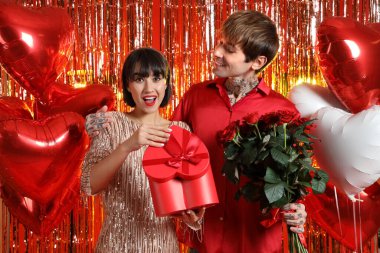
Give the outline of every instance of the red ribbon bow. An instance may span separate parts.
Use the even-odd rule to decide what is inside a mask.
[[[175,168],[175,171],[168,171],[161,167],[160,174],[156,173],[151,173],[153,172],[150,168],[148,170],[144,168],[148,176],[155,178],[159,180],[165,180],[176,175],[180,175],[181,177],[190,179],[196,176],[201,176],[207,171],[206,168],[201,168],[193,167],[192,171],[190,171],[189,166],[190,164],[197,165],[201,160],[209,158],[208,152],[199,152],[198,149],[202,143],[200,139],[186,130],[183,130],[181,134],[182,134],[182,145],[180,145],[176,138],[175,134],[172,135],[164,147],[165,151],[172,157],[153,159],[147,160],[143,160],[143,167],[154,165],[164,164],[173,168]]]
[[[179,168],[182,167],[182,161],[186,161],[195,165],[199,163],[202,159],[208,156],[204,157],[204,154],[195,154],[200,144],[201,143],[199,139],[192,135],[186,140],[188,138],[183,138],[183,142],[184,148],[182,148],[175,138],[170,138],[164,149],[174,158],[170,158],[166,163],[168,165],[175,168]],[[189,173],[188,166],[183,166],[187,170],[182,172]]]

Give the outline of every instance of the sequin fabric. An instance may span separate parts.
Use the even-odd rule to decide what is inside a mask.
[[[166,217],[160,218],[155,216],[154,209],[150,193],[149,183],[142,167],[142,156],[147,147],[144,147],[136,151],[130,153],[117,174],[106,189],[101,192],[104,205],[105,218],[97,243],[95,252],[108,253],[121,253],[125,252],[132,253],[171,253],[179,252],[175,228],[174,219]],[[110,113],[113,120],[110,128],[104,128],[92,141],[90,149],[85,158],[82,171],[81,184],[82,191],[91,196],[90,183],[90,171],[93,165],[111,153],[121,143],[127,139],[138,129],[140,125],[130,120],[124,113],[118,112]],[[189,126],[182,122],[171,123],[189,130]]]

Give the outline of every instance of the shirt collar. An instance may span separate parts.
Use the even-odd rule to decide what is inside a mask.
[[[256,89],[262,93],[266,95],[267,95],[270,93],[271,89],[265,82],[263,78],[259,78],[259,83],[256,88],[252,89],[254,90]],[[226,89],[224,85],[225,81],[226,83],[227,78],[217,78],[211,82],[206,86],[211,87],[216,87],[219,89]],[[247,93],[250,94],[251,92]]]

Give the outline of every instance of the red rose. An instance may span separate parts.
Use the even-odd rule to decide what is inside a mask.
[[[259,119],[259,117],[258,113],[253,113],[249,114],[242,119],[245,121],[249,124],[256,124]]]
[[[276,113],[279,117],[280,121],[279,120],[278,125],[281,125],[285,123],[289,123],[297,120],[301,117],[300,116],[298,112],[282,110],[281,111],[277,111]]]
[[[266,129],[270,128],[274,125],[278,125],[280,119],[279,115],[275,112],[271,112],[266,114],[265,114],[260,117],[259,121],[259,128],[262,129]]]
[[[244,138],[245,137],[249,136],[252,132],[253,124],[251,124],[244,120],[240,120],[237,122],[238,126],[238,131],[240,136]]]
[[[234,123],[229,124],[226,128],[218,133],[218,139],[222,144],[227,142],[231,142],[235,137],[237,132],[237,129],[236,122],[232,122]]]

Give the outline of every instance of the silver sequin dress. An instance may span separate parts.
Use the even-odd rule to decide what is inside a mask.
[[[114,178],[106,189],[101,193],[104,205],[104,210],[106,215],[97,243],[96,252],[107,253],[122,253],[126,252],[131,253],[172,253],[179,252],[173,219],[169,218],[156,218],[150,192],[149,183],[142,167],[142,157],[146,147],[136,151],[131,152]],[[127,139],[138,129],[140,125],[130,120],[124,113],[118,112],[111,112],[113,120],[109,129],[104,128],[99,135],[93,138],[90,149],[85,158],[82,171],[81,184],[82,191],[89,195],[91,194],[89,173],[93,165],[111,153],[121,143]],[[188,130],[190,129],[184,122],[174,122],[172,123]]]

